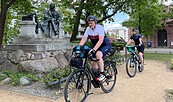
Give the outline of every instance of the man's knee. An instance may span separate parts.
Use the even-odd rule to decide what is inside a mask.
[[[101,51],[97,51],[96,56],[97,59],[101,59],[103,57],[103,53]]]
[[[92,61],[91,62],[92,67],[93,66],[97,66],[97,63]]]
[[[141,52],[139,52],[139,56],[143,56],[143,53]]]

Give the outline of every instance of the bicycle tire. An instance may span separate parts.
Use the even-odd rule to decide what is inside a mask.
[[[101,82],[101,86],[100,84],[102,90],[104,91],[102,92],[108,93],[112,91],[115,86],[116,82],[116,74],[117,74],[116,70],[117,72],[116,67],[113,63],[108,62],[104,64],[105,71],[104,71],[107,78],[106,79],[102,84]],[[106,87],[109,86],[109,88]],[[109,83],[112,82],[114,83]]]
[[[129,77],[134,77],[136,75],[136,71],[137,71],[137,63],[136,63],[136,59],[135,58],[133,58],[133,56],[130,56],[127,61],[126,63],[126,71]],[[132,70],[131,72],[130,70]],[[129,65],[130,64],[130,66]],[[129,68],[130,67],[130,69]],[[131,61],[131,62],[130,61]],[[130,63],[129,62],[130,62]],[[132,72],[132,73],[131,73]]]
[[[90,76],[87,71],[85,71],[82,69],[78,69],[76,70],[70,74],[67,80],[66,79],[66,83],[64,89],[64,96],[65,102],[81,102],[85,101],[89,93],[89,91],[91,87],[91,80]],[[85,80],[87,85],[86,87],[86,91],[85,91],[83,83],[84,83]],[[81,100],[80,98],[79,100],[80,96],[75,96],[81,93],[81,94],[84,93],[84,95],[82,95]],[[70,82],[73,82],[74,84],[75,85],[71,85]],[[81,80],[82,76],[83,77],[87,79],[83,79]],[[71,87],[76,86],[73,88]],[[71,97],[72,95],[72,99]],[[82,91],[84,92],[81,92]]]

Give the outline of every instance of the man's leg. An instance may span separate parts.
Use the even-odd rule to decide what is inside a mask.
[[[97,62],[91,61],[91,64],[92,68],[96,69],[97,70],[99,68]]]
[[[100,72],[104,72],[104,62],[102,56],[103,58],[103,53],[101,51],[97,51],[96,56],[97,59],[99,59],[98,63],[99,69],[100,67]]]
[[[140,52],[139,53],[140,60],[142,65],[144,65],[143,60],[143,54],[144,53]]]

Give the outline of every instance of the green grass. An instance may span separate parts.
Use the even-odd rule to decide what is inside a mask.
[[[172,58],[173,60],[173,54],[165,54],[151,53],[145,53],[144,57],[145,55],[144,59],[145,57],[145,60],[154,60],[163,61],[170,62],[171,60]]]

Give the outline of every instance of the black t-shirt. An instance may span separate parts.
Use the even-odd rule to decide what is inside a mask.
[[[132,40],[134,40],[135,44],[135,45],[139,45],[140,43],[139,39],[142,38],[141,34],[135,34],[137,35],[133,35],[129,38]],[[143,45],[144,45],[143,41],[142,44]]]

